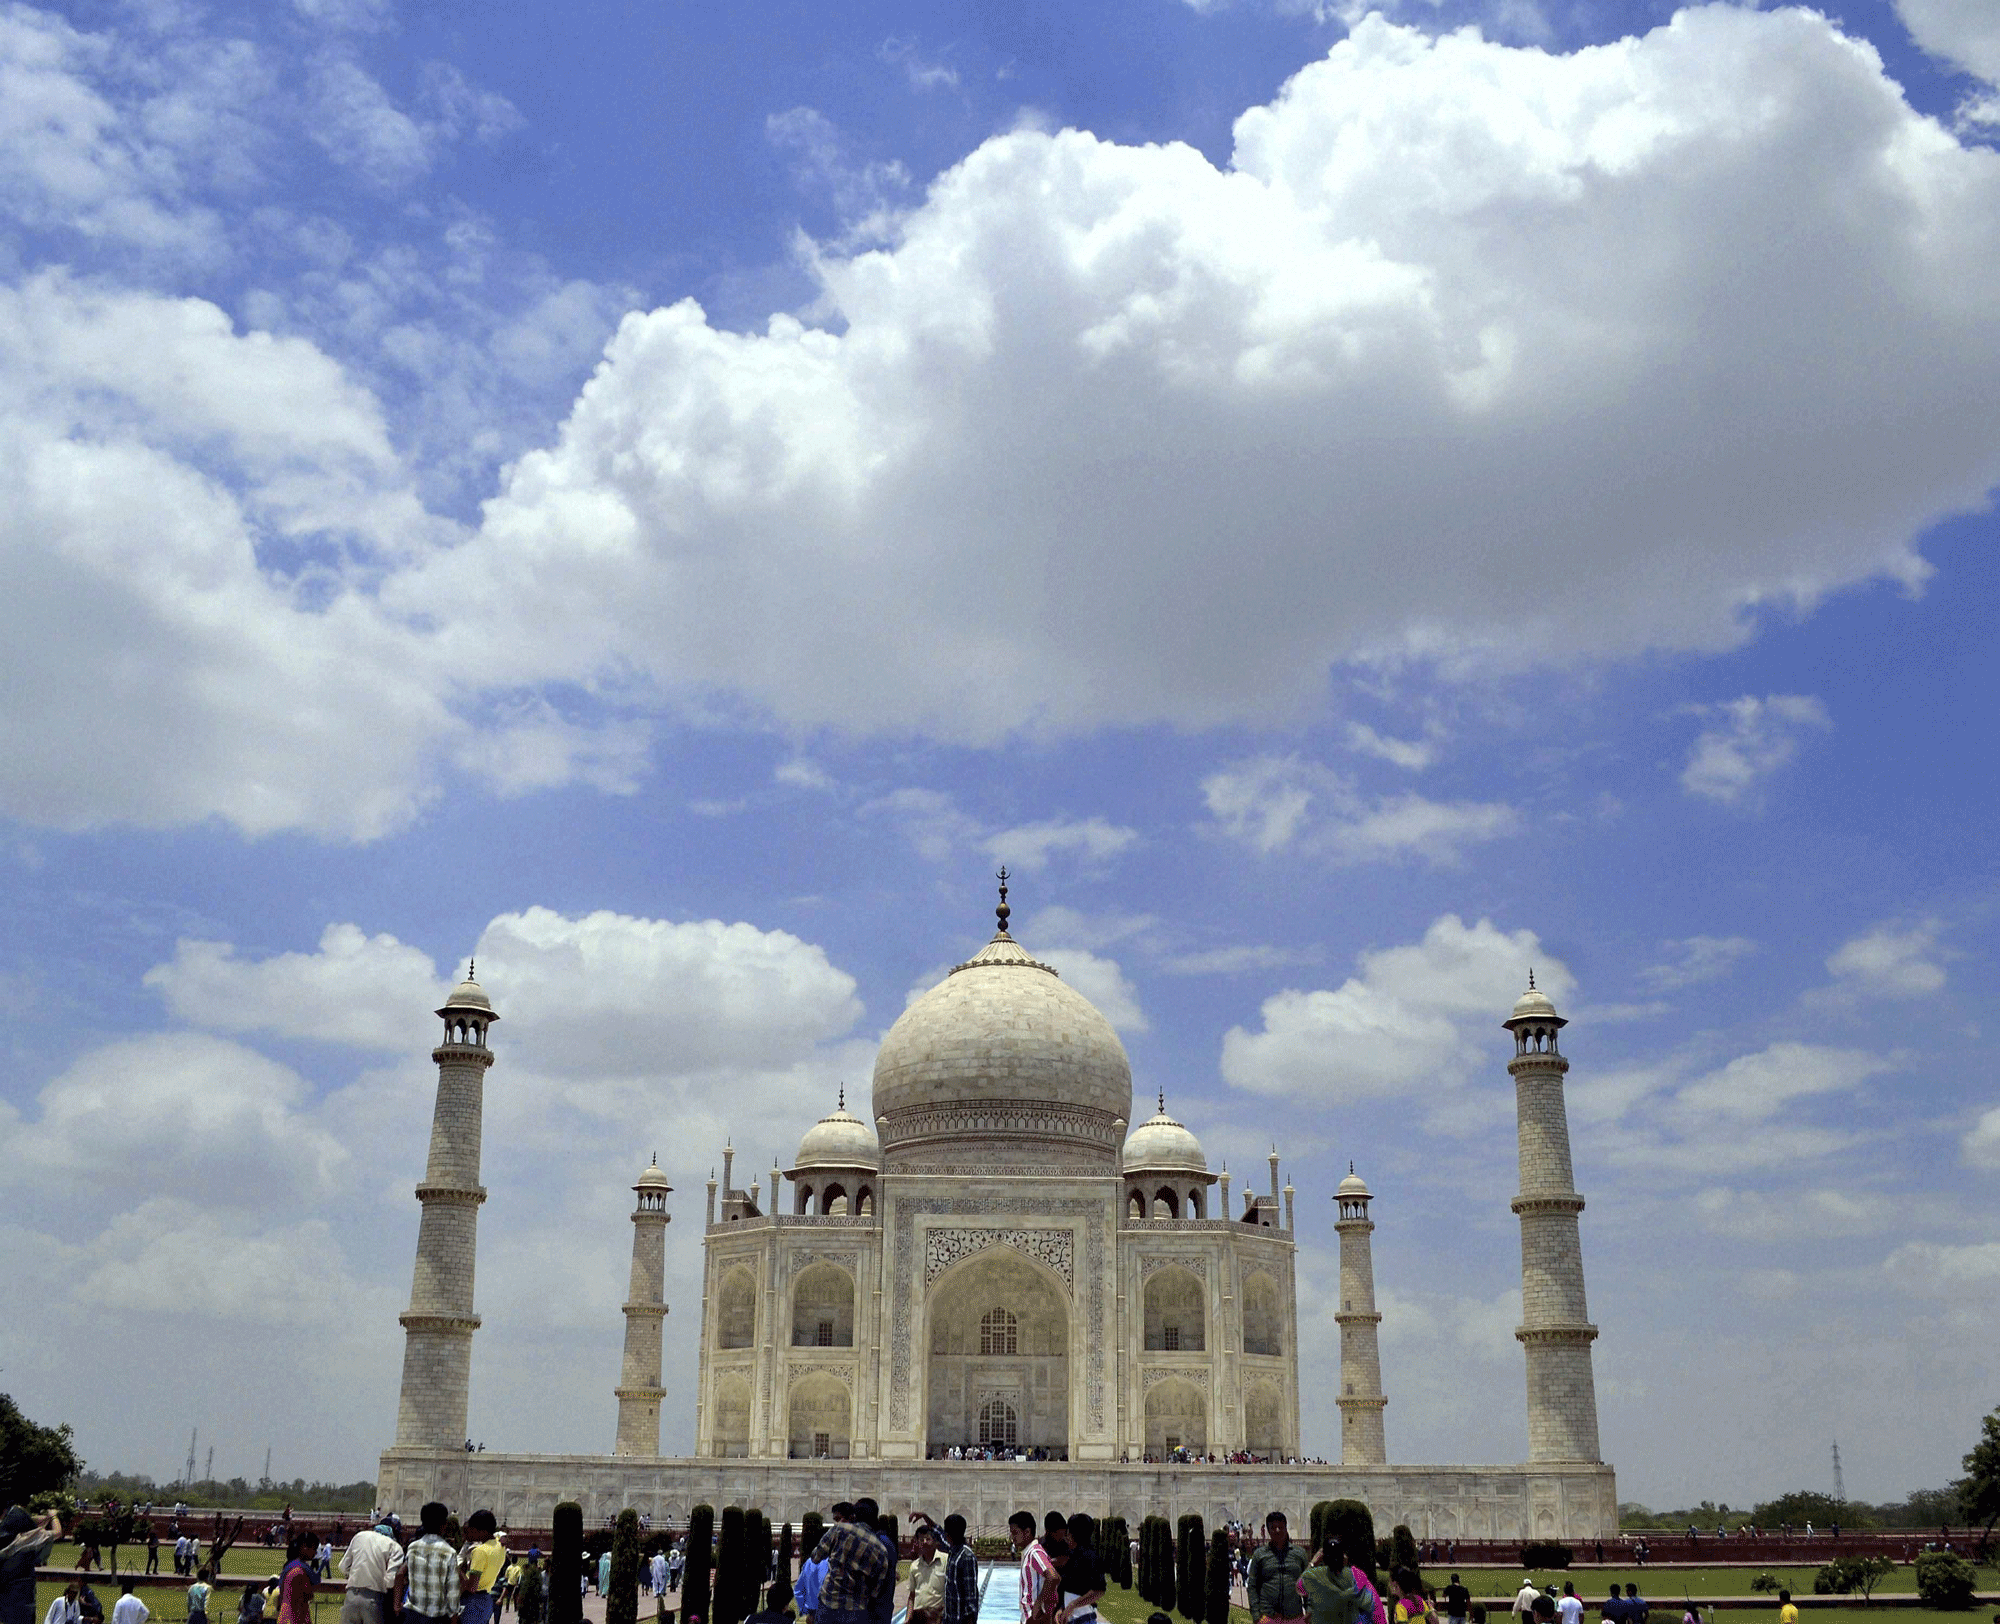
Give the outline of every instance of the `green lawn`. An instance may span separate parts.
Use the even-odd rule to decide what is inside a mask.
[[[1811,1597],[1818,1566],[1757,1567],[1698,1567],[1594,1568],[1567,1573],[1542,1571],[1532,1575],[1543,1584],[1569,1579],[1587,1603],[1603,1599],[1611,1583],[1637,1583],[1658,1614],[1661,1602],[1695,1597],[1752,1595],[1751,1581],[1761,1572],[1770,1572],[1780,1585],[1791,1589],[1796,1597]],[[1511,1599],[1525,1574],[1519,1568],[1460,1566],[1466,1584],[1481,1600],[1503,1595]],[[1880,1582],[1879,1593],[1914,1592],[1914,1566],[1900,1566]],[[1976,1569],[1978,1591],[2000,1590],[2000,1569],[1989,1566]],[[1426,1577],[1436,1583],[1450,1570],[1434,1567],[1426,1570]],[[1812,1619],[1833,1619],[1841,1609],[1809,1612]]]

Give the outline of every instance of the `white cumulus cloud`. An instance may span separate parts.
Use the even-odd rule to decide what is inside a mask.
[[[1835,979],[1835,991],[1851,996],[1922,997],[1941,991],[1946,982],[1946,972],[1937,961],[1941,922],[1932,918],[1905,929],[1885,923],[1847,941],[1826,960],[1826,967]]]
[[[1986,0],[1895,0],[1896,12],[1919,46],[1979,81],[1979,88],[1963,100],[1957,116],[1963,126],[1988,126],[2000,124],[2000,10]]]
[[[1726,806],[1753,804],[1758,791],[1770,777],[1795,759],[1807,734],[1829,730],[1832,724],[1821,701],[1811,696],[1773,695],[1761,699],[1749,695],[1701,710],[1715,721],[1697,736],[1680,779],[1686,791]]]
[[[1201,780],[1204,800],[1218,830],[1264,856],[1287,848],[1345,863],[1388,861],[1414,855],[1442,865],[1457,861],[1466,847],[1510,835],[1520,827],[1519,814],[1504,803],[1440,802],[1410,793],[1384,797],[1366,797],[1339,773],[1295,755],[1255,757],[1220,769]]]
[[[1663,991],[1677,990],[1719,979],[1742,959],[1755,951],[1756,943],[1748,937],[1697,935],[1661,944],[1674,955],[1671,959],[1641,970],[1639,978],[1646,986]]]
[[[1454,914],[1434,921],[1418,943],[1362,954],[1358,972],[1335,989],[1284,990],[1263,1001],[1261,1030],[1232,1027],[1223,1039],[1221,1069],[1227,1083],[1254,1093],[1289,1096],[1323,1106],[1398,1093],[1418,1084],[1449,1088],[1494,1054],[1490,1028],[1507,1015],[1533,967],[1539,984],[1561,1003],[1575,985],[1564,963],[1544,952],[1534,931],[1503,932],[1486,919],[1469,926]]]
[[[1961,1139],[1961,1147],[1965,1160],[1974,1166],[1991,1170],[2000,1170],[2000,1105],[1984,1112]]]

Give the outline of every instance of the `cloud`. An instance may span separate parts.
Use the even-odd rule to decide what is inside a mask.
[[[1975,1124],[1961,1139],[1961,1148],[1964,1158],[1970,1165],[1990,1170],[2000,1170],[2000,1105],[1983,1113]]]
[[[1644,985],[1659,991],[1673,991],[1719,979],[1728,973],[1736,963],[1756,950],[1756,943],[1747,937],[1736,936],[1724,937],[1698,935],[1679,940],[1666,942],[1661,945],[1675,955],[1675,959],[1642,969],[1638,977]]]
[[[1788,1103],[1807,1096],[1854,1091],[1864,1081],[1890,1068],[1890,1062],[1866,1052],[1792,1042],[1778,1042],[1757,1053],[1736,1058],[1714,1072],[1679,1089],[1671,1109],[1685,1123],[1750,1125],[1768,1122]]]
[[[1408,741],[1384,736],[1366,724],[1350,723],[1347,732],[1349,746],[1357,751],[1413,771],[1423,770],[1435,762],[1438,753],[1435,744],[1427,741]]]
[[[1883,1274],[1889,1282],[1917,1295],[1954,1298],[1966,1293],[1976,1293],[1980,1299],[1989,1300],[1995,1287],[2000,1285],[2000,1241],[1957,1245],[1912,1241],[1893,1252],[1883,1263]]]
[[[994,859],[1029,873],[1046,867],[1053,853],[1069,854],[1087,865],[1099,865],[1122,852],[1138,838],[1136,830],[1111,824],[1096,816],[1081,820],[1044,820],[1000,831],[985,838],[984,849]]]
[[[895,822],[924,858],[934,862],[945,861],[960,847],[974,843],[982,836],[981,823],[959,809],[952,797],[943,792],[921,787],[904,787],[865,803],[861,808],[862,814],[887,817]]]
[[[803,106],[766,117],[766,138],[774,148],[790,157],[795,182],[804,190],[825,196],[833,205],[852,243],[871,240],[888,231],[909,193],[912,178],[901,161],[865,159],[857,155],[849,138],[819,110]]]
[[[1036,948],[1037,956],[1049,963],[1120,1032],[1141,1033],[1151,1029],[1140,1005],[1137,990],[1116,962],[1080,948]]]
[[[1859,1236],[1885,1233],[1907,1222],[1896,1203],[1884,1200],[1878,1192],[1829,1189],[1774,1191],[1711,1186],[1696,1193],[1690,1208],[1701,1226],[1715,1235],[1761,1244],[1818,1240],[1832,1236]]]
[[[36,1116],[9,1129],[9,1154],[0,1164],[0,1183],[43,1189],[67,1203],[82,1183],[100,1183],[107,1168],[116,1168],[115,1189],[92,1209],[115,1208],[135,1196],[200,1194],[202,1201],[224,1207],[294,1208],[329,1195],[350,1154],[339,1138],[304,1115],[310,1099],[305,1083],[293,1070],[233,1042],[197,1033],[166,1033],[119,1040],[86,1054],[40,1091]]]
[[[2000,124],[2000,38],[2000,17],[1986,0],[1895,0],[1896,13],[1920,47],[1978,81],[1980,87],[1965,98],[1956,114],[1962,129]]]
[[[1932,918],[1902,931],[1886,923],[1847,941],[1826,960],[1826,968],[1835,978],[1835,993],[1843,997],[1877,997],[1910,998],[1928,996],[1942,990],[1946,982],[1946,971],[1935,961],[1942,922]]]
[[[922,92],[942,88],[956,89],[961,81],[957,70],[942,62],[925,58],[921,53],[916,38],[903,39],[891,35],[878,48],[877,55],[883,62],[901,66],[911,87]]]
[[[328,156],[383,192],[402,189],[425,175],[454,141],[469,136],[488,143],[522,125],[520,114],[504,96],[472,86],[457,68],[442,62],[426,63],[422,74],[421,118],[398,108],[383,86],[351,54],[330,49],[314,64],[308,88],[314,114],[306,127]]]
[[[1152,914],[1118,912],[1086,913],[1064,905],[1056,904],[1037,909],[1026,926],[1015,931],[1022,939],[1058,946],[1097,949],[1155,931],[1160,921]]]
[[[1163,961],[1161,968],[1169,973],[1181,975],[1232,975],[1291,967],[1318,962],[1324,956],[1322,950],[1287,948],[1264,944],[1239,944],[1175,955]]]
[[[1216,771],[1202,780],[1203,798],[1219,830],[1262,856],[1290,848],[1341,863],[1389,861],[1415,854],[1440,865],[1456,862],[1467,847],[1513,834],[1519,827],[1518,813],[1499,803],[1437,802],[1412,794],[1369,799],[1356,791],[1348,780],[1321,765],[1296,756],[1251,758]]]
[[[27,821],[77,829],[119,820],[156,828],[219,818],[254,836],[293,827],[337,839],[369,839],[407,824],[436,791],[434,752],[460,727],[438,696],[449,687],[425,638],[382,613],[357,578],[433,543],[442,532],[413,495],[373,398],[311,343],[236,330],[224,312],[202,301],[103,290],[48,272],[0,292],[0,346],[11,358],[0,388],[0,452],[13,474],[0,526],[0,680],[15,700],[0,713],[0,746],[8,760],[0,808]]]
[[[1719,719],[1720,725],[1704,729],[1694,742],[1680,781],[1687,792],[1727,806],[1751,805],[1762,784],[1796,757],[1806,732],[1828,730],[1832,725],[1821,701],[1810,696],[1772,695],[1762,699],[1747,695],[1723,704],[1698,708],[1698,713]]]
[[[1361,954],[1358,973],[1335,989],[1285,990],[1263,1000],[1261,1030],[1232,1027],[1223,1037],[1221,1071],[1229,1085],[1254,1093],[1289,1097],[1328,1107],[1397,1093],[1420,1084],[1433,1089],[1452,1087],[1495,1056],[1490,1027],[1505,1017],[1525,985],[1528,967],[1559,1004],[1575,986],[1564,963],[1545,952],[1533,931],[1502,932],[1485,918],[1470,926],[1449,913],[1434,922],[1419,943]]]
[[[555,443],[514,463],[475,543],[401,576],[387,589],[398,604],[458,604],[487,667],[542,681],[626,671],[669,692],[724,688],[783,722],[975,742],[1123,725],[1270,724],[1312,709],[1343,662],[1425,659],[1452,673],[1741,645],[1764,606],[1804,607],[1856,581],[1925,579],[1912,539],[1943,514],[1979,507],[2000,476],[2000,301],[1983,269],[2000,258],[2000,171],[1910,108],[1871,50],[1807,10],[1689,8],[1645,35],[1562,55],[1369,20],[1239,121],[1226,168],[1181,143],[1128,147],[1078,131],[1016,130],[988,139],[864,247],[813,250],[814,325],[780,314],[755,333],[718,329],[692,301],[627,317]],[[1522,580],[1563,581],[1562,602],[1521,597]]]
[[[406,1051],[418,1046],[424,1015],[441,1003],[450,986],[427,954],[384,933],[370,937],[352,923],[335,923],[323,930],[317,953],[286,952],[258,961],[239,959],[232,943],[181,939],[171,961],[148,970],[143,983],[160,991],[173,1015],[194,1025],[225,1032],[268,1031],[389,1051]]]

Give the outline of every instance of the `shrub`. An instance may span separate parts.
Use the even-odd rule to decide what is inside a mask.
[[[731,1505],[722,1510],[715,1553],[711,1608],[712,1624],[740,1624],[751,1609],[743,1592],[746,1522],[743,1507]]]
[[[1231,1624],[1230,1591],[1230,1553],[1227,1534],[1218,1528],[1210,1537],[1207,1559],[1205,1595],[1205,1624]]]
[[[1311,1506],[1309,1516],[1309,1544],[1312,1555],[1316,1556],[1325,1538],[1328,1519],[1336,1503],[1332,1501],[1318,1501]]]
[[[565,1501],[556,1505],[553,1512],[547,1611],[548,1624],[581,1624],[582,1540],[583,1511],[577,1502]]]
[[[688,1624],[708,1624],[711,1618],[714,1526],[715,1513],[711,1506],[702,1503],[693,1508],[690,1517],[681,1593],[681,1614]]]
[[[611,1560],[606,1598],[605,1624],[637,1624],[639,1566],[640,1562],[638,1516],[635,1510],[626,1507],[617,1517],[611,1549]]]
[[[1941,1551],[1928,1551],[1919,1555],[1916,1562],[1916,1586],[1919,1599],[1926,1605],[1937,1608],[1963,1608],[1971,1605],[1976,1575],[1971,1565],[1955,1554]]]
[[[1350,1499],[1341,1499],[1328,1503],[1322,1531],[1338,1535],[1349,1563],[1360,1568],[1379,1592],[1381,1588],[1377,1578],[1377,1550],[1372,1515],[1364,1503]]]
[[[818,1511],[808,1511],[802,1520],[799,1549],[801,1562],[811,1559],[826,1531],[824,1520]],[[987,1552],[978,1548],[979,1543],[975,1541],[975,1552],[982,1557],[987,1556]],[[1010,1543],[1002,1539],[1001,1544],[1005,1549],[1011,1549]]]
[[[769,1611],[783,1611],[791,1605],[793,1598],[793,1528],[788,1520],[782,1526],[777,1539],[775,1576],[766,1605]]]
[[[1566,1570],[1572,1565],[1573,1553],[1569,1546],[1555,1541],[1538,1540],[1525,1542],[1520,1548],[1521,1565],[1528,1570]]]
[[[1194,1624],[1201,1624],[1207,1610],[1205,1562],[1207,1542],[1202,1516],[1195,1514],[1184,1514],[1178,1522],[1177,1579],[1178,1608],[1182,1616]]]
[[[1128,1590],[1132,1588],[1133,1578],[1129,1535],[1125,1518],[1120,1517],[1108,1517],[1099,1524],[1098,1552],[1103,1561],[1108,1581]]]
[[[1163,1516],[1154,1519],[1154,1579],[1155,1589],[1154,1604],[1159,1610],[1170,1613],[1176,1610],[1177,1587],[1176,1554],[1173,1528]]]
[[[1395,1568],[1406,1567],[1415,1570],[1420,1567],[1417,1544],[1408,1525],[1398,1524],[1392,1530],[1390,1542],[1391,1548],[1389,1566],[1392,1572]]]
[[[1780,1586],[1775,1576],[1766,1572],[1757,1574],[1752,1580],[1750,1587],[1754,1593],[1768,1593],[1775,1592]]]

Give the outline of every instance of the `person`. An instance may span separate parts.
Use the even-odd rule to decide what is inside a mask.
[[[1600,1614],[1605,1624],[1626,1624],[1628,1617],[1628,1608],[1621,1594],[1620,1584],[1614,1583],[1610,1585],[1608,1599],[1601,1605]]]
[[[1307,1554],[1289,1540],[1288,1521],[1282,1512],[1272,1510],[1265,1519],[1266,1543],[1251,1556],[1246,1581],[1249,1611],[1253,1621],[1299,1619],[1304,1607],[1299,1586],[1307,1567]]]
[[[146,1624],[150,1612],[135,1594],[135,1580],[126,1578],[121,1581],[121,1592],[112,1609],[112,1624]]]
[[[1778,1595],[1780,1624],[1798,1624],[1798,1610],[1792,1599],[1790,1589],[1780,1589]]]
[[[0,1624],[35,1624],[36,1570],[44,1561],[51,1546],[61,1537],[61,1519],[54,1509],[36,1518],[16,1504],[0,1516],[0,1535],[5,1535],[5,1543],[0,1545]]]
[[[80,1609],[78,1605],[78,1586],[74,1581],[65,1586],[61,1594],[53,1599],[44,1617],[43,1624],[80,1624]]]
[[[317,1587],[310,1563],[317,1550],[317,1541],[310,1532],[302,1530],[293,1534],[287,1544],[287,1562],[280,1575],[277,1614],[277,1624],[313,1624],[311,1601]]]
[[[1532,1619],[1535,1599],[1541,1594],[1531,1575],[1523,1579],[1522,1584],[1513,1601],[1510,1612],[1513,1617],[1521,1619]],[[1612,1593],[1616,1594],[1615,1584]]]
[[[495,1589],[506,1562],[506,1550],[497,1537],[496,1517],[490,1509],[481,1508],[472,1512],[464,1524],[467,1534],[476,1536],[476,1541],[469,1540],[459,1555],[463,1575],[461,1609],[462,1624],[492,1624],[495,1605]],[[608,1588],[609,1548],[602,1559],[606,1573],[600,1588]]]
[[[388,1624],[391,1600],[404,1570],[404,1552],[396,1536],[400,1526],[394,1517],[386,1516],[373,1527],[358,1531],[349,1541],[340,1559],[340,1571],[346,1583],[339,1624]]]
[[[79,1615],[84,1624],[104,1624],[104,1610],[101,1602],[88,1581],[79,1581],[78,1598]]]
[[[1024,1624],[1045,1624],[1059,1604],[1051,1601],[1060,1596],[1059,1581],[1048,1553],[1035,1536],[1036,1524],[1032,1512],[1017,1510],[1009,1519],[1008,1536],[1020,1559],[1020,1608]]]
[[[836,1505],[833,1509],[836,1518],[814,1550],[813,1559],[826,1564],[816,1599],[815,1617],[819,1624],[868,1624],[877,1593],[885,1584],[893,1588],[896,1571],[874,1526],[878,1510],[873,1501],[863,1499],[853,1504]]]
[[[895,1611],[895,1586],[900,1557],[895,1520],[877,1510],[874,1521],[875,1531],[885,1551],[887,1567],[884,1581],[871,1600],[869,1616],[872,1624],[892,1624]],[[864,1501],[871,1509],[875,1509],[873,1501]]]
[[[1689,1597],[1685,1607],[1682,1624],[1705,1624],[1700,1606]]]
[[[600,1554],[596,1566],[596,1586],[600,1596],[608,1595],[611,1560],[611,1552],[608,1545]],[[475,1620],[472,1624],[484,1624],[484,1620]]]
[[[1373,1607],[1365,1602],[1356,1571],[1347,1561],[1338,1536],[1330,1534],[1325,1538],[1299,1582],[1303,1613],[1309,1624],[1372,1624]]]
[[[1563,1584],[1563,1593],[1557,1602],[1557,1614],[1561,1624],[1581,1624],[1584,1610],[1583,1602],[1576,1596],[1573,1583],[1566,1580]]]
[[[1647,1624],[1649,1607],[1635,1582],[1628,1582],[1626,1586],[1626,1614],[1629,1624]]]
[[[245,1585],[239,1597],[237,1624],[262,1624],[265,1606],[262,1586],[253,1582]]]
[[[146,1531],[147,1558],[144,1572],[149,1576],[157,1575],[159,1571],[159,1539],[157,1529],[148,1518]]]
[[[442,1534],[450,1515],[444,1503],[434,1501],[422,1505],[419,1515],[420,1533],[404,1553],[405,1588],[401,1618],[409,1624],[439,1624],[456,1618],[460,1607],[461,1580],[457,1554]]]
[[[653,1554],[648,1563],[649,1586],[652,1594],[656,1599],[663,1599],[668,1591],[668,1559],[664,1549],[658,1549]]]
[[[1077,1513],[1069,1518],[1066,1527],[1069,1551],[1061,1571],[1062,1603],[1061,1624],[1096,1624],[1098,1603],[1107,1589],[1108,1581],[1103,1562],[1095,1548],[1095,1528],[1087,1514]]]
[[[950,1513],[943,1523],[943,1536],[947,1549],[946,1580],[943,1604],[943,1624],[975,1624],[979,1609],[978,1563],[976,1554],[967,1536],[967,1522],[962,1514]]]
[[[1458,1572],[1453,1572],[1443,1594],[1446,1618],[1449,1624],[1466,1624],[1471,1598],[1469,1589],[1464,1585]]]
[[[1389,1581],[1392,1605],[1391,1617],[1394,1624],[1435,1624],[1435,1615],[1423,1590],[1421,1581],[1415,1570],[1406,1565],[1392,1569]]]
[[[947,1560],[938,1550],[937,1532],[933,1525],[925,1521],[916,1528],[914,1538],[915,1553],[910,1566],[909,1580],[910,1586],[906,1603],[908,1624],[941,1624]]]
[[[212,1590],[210,1569],[205,1566],[198,1569],[194,1582],[188,1586],[187,1594],[187,1624],[208,1624],[207,1609]]]
[[[793,1588],[794,1604],[801,1620],[809,1621],[813,1619],[818,1608],[822,1589],[828,1570],[828,1560],[807,1553],[801,1563]],[[670,1575],[677,1590],[681,1573],[684,1568],[685,1555],[677,1552],[674,1572]]]

